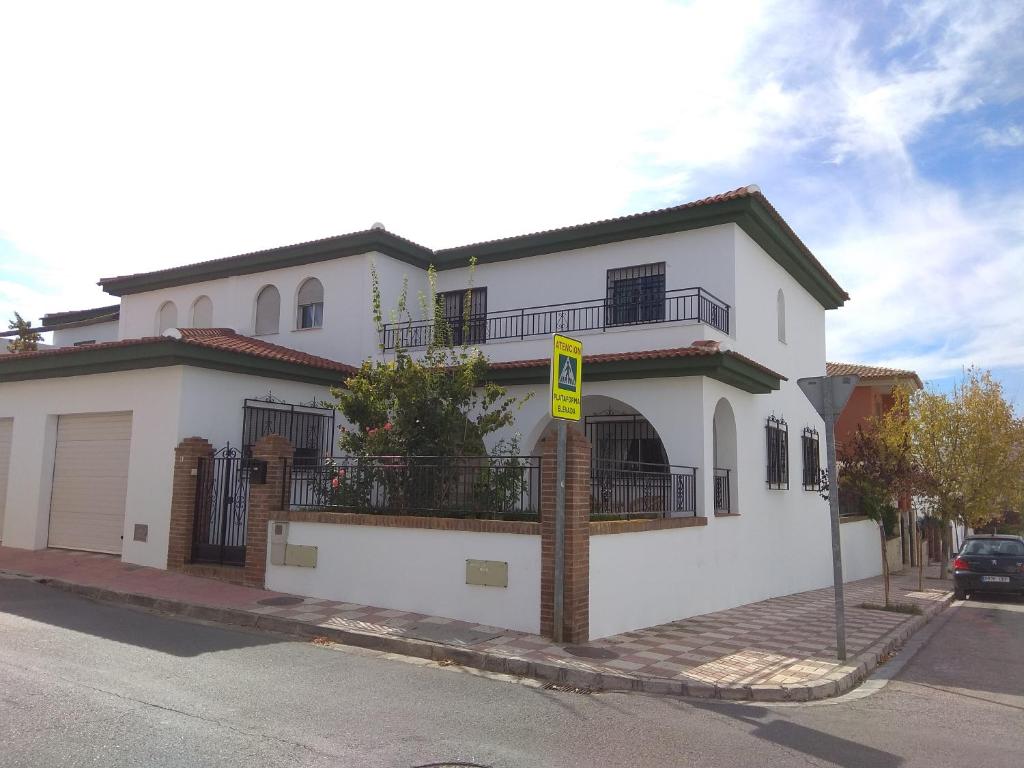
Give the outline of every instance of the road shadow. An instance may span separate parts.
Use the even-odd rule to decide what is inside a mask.
[[[690,706],[730,717],[751,726],[750,735],[787,749],[846,768],[897,768],[905,762],[900,756],[779,718],[777,713],[762,707],[722,702],[712,702],[688,701]]]
[[[141,647],[179,657],[193,657],[208,653],[267,645],[285,641],[273,636],[224,627],[208,628],[202,632],[194,632],[194,624],[183,620],[119,606],[97,602],[25,579],[0,578],[0,614],[7,614],[120,643]]]

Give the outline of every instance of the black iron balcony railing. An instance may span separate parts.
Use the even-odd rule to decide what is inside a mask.
[[[448,320],[453,330],[451,336],[457,344],[461,339],[472,345],[498,340],[519,339],[556,333],[573,332],[677,321],[700,321],[728,334],[730,325],[730,306],[702,288],[687,288],[667,291],[662,299],[655,301],[620,301],[610,298],[498,311],[469,316],[468,323],[461,318]],[[408,349],[426,346],[433,340],[435,324],[432,320],[385,324],[381,332],[381,342],[384,350],[393,350],[399,347]]]
[[[714,468],[714,510],[718,513],[731,513],[730,482],[730,469]]]
[[[591,517],[601,519],[606,517],[627,519],[638,517],[696,516],[696,471],[695,467],[600,460],[593,460],[591,467]]]

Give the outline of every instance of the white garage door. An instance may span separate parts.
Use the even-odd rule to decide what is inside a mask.
[[[0,418],[0,539],[2,539],[5,513],[6,494],[9,469],[13,422],[13,418]]]
[[[124,524],[132,417],[131,412],[66,415],[58,416],[56,453],[55,457],[48,546],[120,554],[122,550],[122,534]]]

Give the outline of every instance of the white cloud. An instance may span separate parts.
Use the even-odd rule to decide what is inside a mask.
[[[207,259],[365,228],[375,221],[426,245],[441,247],[578,222],[698,197],[757,182],[855,298],[830,319],[829,354],[872,362],[912,361],[930,376],[970,359],[1024,365],[1021,316],[1011,287],[1018,284],[1023,188],[983,199],[920,174],[917,141],[952,116],[972,115],[1022,97],[1022,6],[1017,2],[882,4],[856,18],[847,7],[825,2],[645,2],[628,3],[302,3],[183,3],[159,7],[136,3],[9,4],[0,11],[0,74],[0,102],[11,119],[0,120],[0,237],[14,244],[18,259],[0,257],[0,317],[16,308],[30,315],[111,301],[93,285],[97,278]],[[1020,128],[981,127],[979,145],[1017,146]]]
[[[990,147],[999,148],[1014,148],[1024,146],[1024,127],[1017,125],[1010,125],[1003,128],[986,127],[981,130],[981,139],[984,144]]]

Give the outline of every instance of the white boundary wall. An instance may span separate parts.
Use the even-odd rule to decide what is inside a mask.
[[[289,522],[288,544],[318,546],[317,567],[273,566],[267,559],[266,586],[270,590],[440,616],[537,634],[540,630],[540,596],[541,536],[535,535],[402,528],[324,523]],[[508,563],[508,588],[466,585],[466,559],[494,560]]]
[[[842,523],[840,527],[844,578],[847,582],[881,575],[882,569],[878,524],[872,520],[863,520],[855,522]]]
[[[745,524],[760,528],[742,517],[733,520],[711,519],[707,526],[642,532],[597,535],[590,538],[590,639],[603,637],[798,592],[832,586],[829,540],[817,524],[815,537],[799,526],[786,526],[786,536],[761,538],[728,528]],[[881,567],[877,528],[871,520],[841,525],[844,578],[847,582],[879,575]]]

